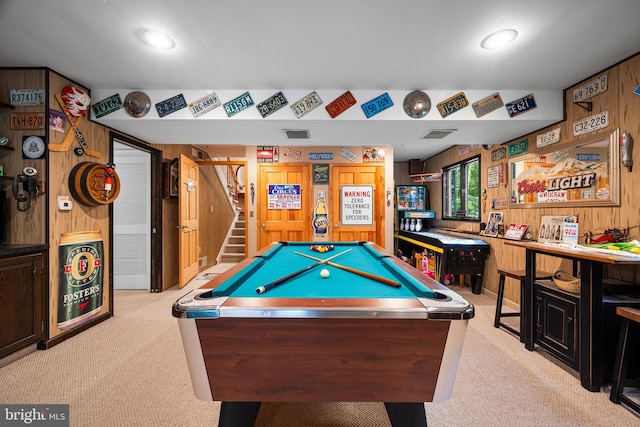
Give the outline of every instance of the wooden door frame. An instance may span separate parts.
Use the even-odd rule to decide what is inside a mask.
[[[151,255],[150,270],[151,275],[150,292],[162,292],[162,262],[163,258],[162,231],[162,186],[151,184],[151,201],[150,205],[151,213],[151,228],[150,232],[151,238]],[[109,158],[113,161],[114,149],[114,140],[142,151],[149,153],[151,157],[151,183],[162,183],[162,151],[153,147],[146,143],[131,138],[116,132],[110,130],[109,135]],[[109,241],[113,243],[113,204],[109,204]],[[113,268],[109,268],[109,280],[110,294],[113,295]],[[109,244],[109,265],[113,266],[113,244]],[[110,298],[110,310],[113,314],[113,298]]]

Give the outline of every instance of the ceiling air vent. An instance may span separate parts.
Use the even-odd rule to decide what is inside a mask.
[[[421,139],[441,139],[445,137],[451,133],[457,131],[457,129],[437,129],[435,130],[431,130],[421,137]]]
[[[286,134],[288,139],[310,139],[310,134],[309,130],[303,129],[286,129],[284,130]]]

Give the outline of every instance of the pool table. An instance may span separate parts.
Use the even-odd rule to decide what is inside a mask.
[[[298,402],[329,401],[424,402],[447,400],[451,393],[468,322],[474,315],[474,307],[462,297],[370,242],[333,242],[334,250],[322,253],[311,250],[311,242],[278,242],[265,247],[254,257],[246,259],[226,272],[180,298],[173,304],[172,313],[178,320],[195,395],[202,400],[246,402]],[[378,278],[371,279],[328,263],[322,264],[301,254],[323,259],[336,255],[330,262],[364,271]],[[308,270],[262,293],[257,292],[259,287],[311,266]],[[398,283],[397,287],[381,282],[378,277]],[[325,279],[319,274],[323,268],[330,272]]]

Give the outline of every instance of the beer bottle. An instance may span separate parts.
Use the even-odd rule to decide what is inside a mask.
[[[325,192],[321,189],[318,193],[318,197],[316,206],[314,212],[313,227],[316,235],[326,235],[328,230],[329,223],[326,205],[325,198]]]

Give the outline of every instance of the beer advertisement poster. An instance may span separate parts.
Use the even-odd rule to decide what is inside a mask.
[[[325,163],[316,163],[312,164],[313,174],[313,185],[325,184],[329,184],[329,164]]]
[[[60,275],[58,293],[58,300],[57,327],[62,330],[68,330],[76,327],[97,316],[102,309],[103,303],[103,241],[100,232],[96,231],[76,232],[62,234],[59,246]]]

